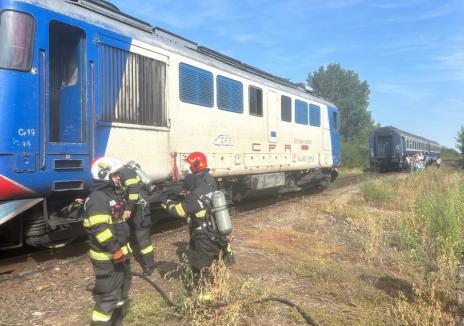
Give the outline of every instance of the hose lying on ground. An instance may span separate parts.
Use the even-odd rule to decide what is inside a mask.
[[[266,297],[255,301],[251,304],[260,304],[273,301],[288,305],[289,306],[296,309],[304,319],[308,325],[315,326],[319,326],[317,322],[312,319],[303,309],[294,303],[288,300],[277,297]],[[132,272],[131,274],[138,277],[143,279],[153,287],[157,291],[170,307],[177,309],[181,306],[175,303],[164,293],[162,289],[147,276],[136,272]],[[215,304],[210,306],[213,307],[218,308],[227,306],[227,304]]]

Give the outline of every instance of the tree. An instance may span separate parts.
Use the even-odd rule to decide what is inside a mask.
[[[454,149],[445,147],[442,147],[441,149],[441,153],[440,155],[442,159],[458,159],[460,155],[459,152]]]
[[[464,156],[464,126],[461,126],[460,130],[458,132],[456,139],[457,143],[457,147],[460,153]]]
[[[323,97],[337,106],[341,113],[341,135],[347,140],[351,140],[358,136],[365,133],[367,129],[372,129],[373,125],[370,111],[367,110],[369,103],[369,97],[370,91],[367,81],[360,81],[358,74],[351,70],[345,70],[338,64],[330,64],[326,67],[322,66],[316,71],[308,74],[308,84],[313,88],[315,95]]]

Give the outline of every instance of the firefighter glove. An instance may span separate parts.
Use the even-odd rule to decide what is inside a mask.
[[[131,211],[129,210],[125,210],[123,214],[124,218],[125,221],[126,219],[126,221],[130,219],[131,215]]]
[[[173,201],[169,199],[167,199],[161,202],[161,207],[164,209],[169,209],[169,207],[172,203]]]
[[[123,251],[122,249],[118,249],[112,254],[112,258],[115,263],[121,263],[125,262],[126,258],[126,256]]]

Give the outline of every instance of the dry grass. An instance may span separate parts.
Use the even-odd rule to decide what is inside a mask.
[[[350,168],[345,167],[340,169],[339,170],[339,176],[342,177],[358,175],[360,175],[364,173],[363,169],[358,167],[354,167]]]
[[[308,313],[323,325],[452,325],[455,311],[454,289],[461,287],[457,281],[458,259],[461,252],[464,229],[461,219],[464,215],[464,191],[462,175],[443,169],[439,171],[434,169],[421,174],[410,175],[406,178],[388,177],[368,182],[346,202],[328,201],[321,197],[311,197],[280,204],[255,213],[236,229],[236,234],[240,239],[239,270],[249,277],[235,274],[221,263],[212,266],[213,281],[195,290],[191,296],[182,289],[182,310],[173,316],[160,301],[151,306],[161,319],[176,320],[189,325],[299,325],[303,322],[297,311],[274,305],[253,305],[254,301],[272,293],[299,303]],[[206,304],[196,299],[197,292],[208,292],[212,294],[214,305]],[[180,289],[188,287],[192,277],[185,264]]]
[[[455,325],[452,311],[444,309],[442,298],[437,295],[435,284],[431,284],[425,291],[419,288],[414,288],[414,292],[415,300],[411,304],[403,294],[395,303],[395,307],[393,311],[399,325],[416,325],[420,326],[437,325]]]

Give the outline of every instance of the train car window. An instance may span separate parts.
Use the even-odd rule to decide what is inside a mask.
[[[310,104],[310,124],[311,126],[320,127],[320,107],[316,105],[312,104]]]
[[[302,124],[307,125],[308,123],[308,104],[305,102],[299,100],[295,100],[295,122],[298,124]]]
[[[259,116],[263,116],[263,99],[262,101],[263,94],[262,89],[254,87],[255,86],[249,86],[249,113],[252,115]]]
[[[0,68],[27,71],[31,69],[33,53],[33,45],[35,25],[35,21],[33,17],[25,13],[9,10],[1,12],[0,19]]]
[[[117,48],[102,44],[99,47],[99,56],[101,59],[101,68],[99,74],[100,81],[101,105],[101,120],[106,121],[119,122],[131,124],[166,127],[167,126],[166,103],[166,63],[158,60],[133,53]]]
[[[219,109],[239,113],[243,113],[243,85],[241,82],[222,76],[217,76],[217,104]]]
[[[180,100],[183,102],[208,107],[213,107],[214,101],[214,95],[213,74],[210,72],[184,63],[180,63],[179,68],[179,76]]]
[[[281,119],[282,121],[291,122],[292,120],[292,102],[290,97],[282,95],[281,98]]]

